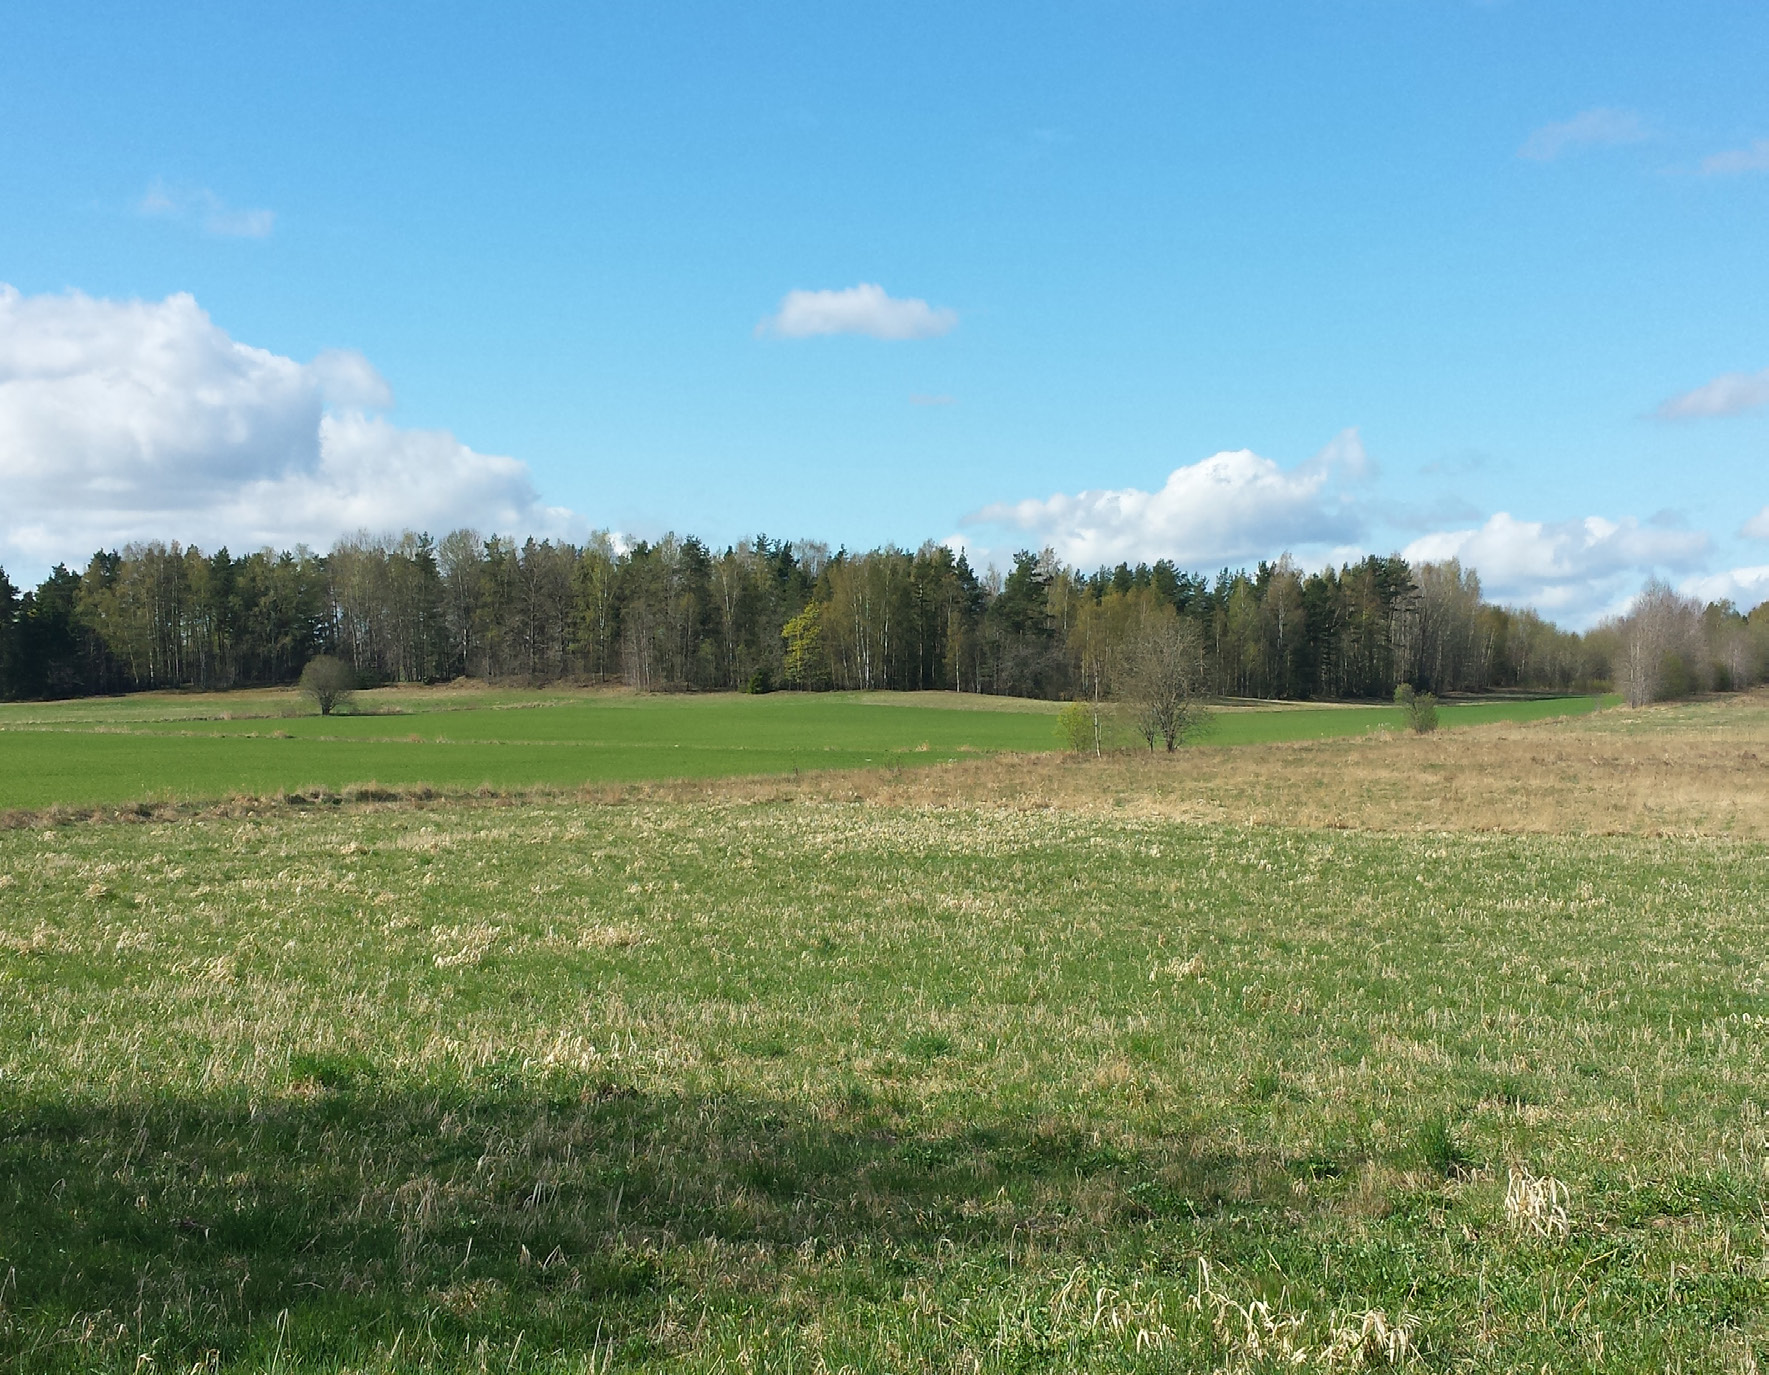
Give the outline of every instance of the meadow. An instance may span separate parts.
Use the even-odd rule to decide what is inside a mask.
[[[1476,727],[1424,739],[1382,735],[1189,749],[1170,759],[981,755],[934,767],[634,784],[576,795],[226,808],[98,821],[50,815],[0,833],[0,1367],[47,1371],[1454,1370],[1756,1370],[1769,1351],[1769,1120],[1765,1120],[1769,851],[1761,825],[1769,698]],[[1610,784],[1673,779],[1664,807]]]
[[[358,693],[354,712],[321,717],[293,691],[157,694],[69,702],[0,704],[0,811],[342,790],[369,783],[402,790],[424,787],[446,793],[571,788],[669,778],[704,778],[945,763],[976,754],[1053,751],[1059,745],[1052,703],[947,693],[891,693],[643,696],[605,691],[547,692],[477,688],[397,688]],[[1219,713],[1210,739],[1225,745],[1349,736],[1402,728],[1398,709],[1381,706],[1231,707]],[[1554,698],[1454,704],[1442,711],[1446,727],[1590,712],[1598,698]]]

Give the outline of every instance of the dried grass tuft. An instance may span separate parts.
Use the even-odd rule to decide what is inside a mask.
[[[1504,1204],[1505,1216],[1518,1231],[1550,1240],[1564,1240],[1570,1235],[1571,1189],[1563,1182],[1550,1176],[1537,1176],[1525,1166],[1511,1166]]]
[[[1334,1372],[1409,1365],[1420,1356],[1413,1335],[1418,1321],[1408,1313],[1392,1320],[1383,1309],[1372,1308],[1329,1318],[1325,1341],[1312,1345],[1309,1334],[1317,1326],[1308,1310],[1292,1310],[1257,1299],[1242,1304],[1217,1287],[1208,1261],[1201,1257],[1191,1307],[1208,1318],[1217,1341],[1231,1353],[1230,1371],[1276,1367]]]

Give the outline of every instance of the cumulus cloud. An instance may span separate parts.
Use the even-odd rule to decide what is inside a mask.
[[[1607,107],[1596,107],[1581,112],[1564,121],[1548,124],[1532,132],[1519,149],[1519,156],[1533,161],[1552,161],[1571,151],[1591,146],[1611,146],[1640,142],[1648,136],[1648,131],[1638,115],[1630,111]]]
[[[226,525],[250,532],[252,545],[288,543],[284,530],[312,530],[320,541],[339,532],[395,526],[435,530],[471,525],[497,530],[549,532],[567,521],[568,513],[540,507],[525,464],[513,458],[477,453],[446,430],[404,428],[360,411],[322,414],[318,431],[318,465],[308,470],[262,477],[244,483],[221,510]]]
[[[1746,147],[1717,152],[1702,159],[1699,170],[1703,175],[1734,175],[1753,172],[1769,171],[1769,139],[1756,139]]]
[[[1308,462],[1287,470],[1249,450],[1225,451],[1173,471],[1159,491],[1131,488],[1089,491],[987,506],[967,518],[966,524],[1002,527],[1027,534],[1068,562],[1083,567],[1165,558],[1197,568],[1251,557],[1268,557],[1288,547],[1341,543],[1356,538],[1361,525],[1347,502],[1332,489],[1336,475],[1357,479],[1369,474],[1371,465],[1355,429],[1347,429]]]
[[[391,404],[391,390],[368,360],[353,351],[329,351],[307,364],[233,340],[185,293],[154,302],[96,299],[79,294],[27,296],[0,284],[0,559],[42,566],[139,539],[166,538],[236,546],[326,544],[343,532],[365,527],[443,528],[460,523],[537,534],[564,528],[570,514],[541,505],[525,466],[514,459],[477,453],[445,431],[405,429],[371,412]]]
[[[1769,368],[1755,373],[1736,372],[1723,374],[1692,390],[1662,402],[1655,412],[1660,419],[1682,419],[1716,417],[1734,415],[1769,403]]]
[[[260,208],[238,208],[229,205],[213,191],[206,188],[174,188],[157,179],[137,204],[138,212],[151,218],[162,218],[195,225],[210,235],[221,237],[266,238],[274,231],[275,212]]]
[[[880,285],[864,283],[841,290],[794,290],[786,293],[776,313],[758,324],[757,336],[800,338],[823,335],[856,334],[886,340],[907,340],[937,337],[950,332],[958,323],[957,313],[949,308],[933,307],[920,298],[891,298]]]
[[[1769,564],[1731,569],[1721,573],[1688,578],[1679,585],[1679,591],[1704,602],[1731,601],[1739,610],[1748,611],[1769,599]]]
[[[393,402],[392,389],[365,356],[353,350],[334,349],[321,352],[307,367],[318,386],[323,400],[328,406],[353,409],[382,410],[390,408]]]
[[[1598,516],[1558,523],[1519,520],[1501,511],[1476,528],[1432,533],[1415,540],[1401,552],[1410,562],[1439,561],[1455,558],[1479,571],[1485,594],[1499,601],[1533,606],[1545,614],[1559,615],[1573,621],[1589,620],[1635,590],[1640,579],[1659,569],[1683,570],[1697,565],[1707,554],[1711,543],[1704,532],[1644,525],[1633,517],[1614,522]]]

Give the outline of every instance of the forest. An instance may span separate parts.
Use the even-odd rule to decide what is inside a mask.
[[[1390,699],[1400,683],[1438,692],[1621,690],[1633,701],[1745,687],[1769,675],[1769,605],[1744,616],[1727,603],[1704,605],[1650,582],[1628,614],[1576,635],[1534,613],[1485,601],[1476,569],[1386,556],[1305,573],[1288,556],[1210,578],[1161,562],[1087,571],[1023,550],[1005,572],[973,569],[963,553],[939,544],[855,552],[759,536],[717,551],[693,535],[627,543],[603,534],[582,543],[493,537],[462,529],[445,535],[354,536],[321,555],[307,548],[233,555],[153,542],[95,554],[82,572],[58,565],[38,587],[19,590],[0,569],[0,698],[56,698],[186,686],[210,689],[291,683],[315,655],[337,655],[369,683],[455,680],[623,682],[642,691],[933,689],[1052,698],[1109,696],[1134,647],[1160,625],[1183,629],[1204,691],[1226,698]]]

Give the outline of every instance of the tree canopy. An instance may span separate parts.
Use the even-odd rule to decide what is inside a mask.
[[[82,572],[58,566],[36,588],[20,591],[0,571],[0,696],[49,697],[179,686],[293,684],[316,656],[336,656],[365,684],[455,679],[623,681],[642,690],[740,690],[755,685],[801,689],[929,689],[1098,700],[1127,691],[1150,626],[1167,617],[1196,644],[1197,693],[1208,696],[1388,700],[1401,682],[1435,694],[1508,688],[1567,691],[1624,682],[1636,699],[1753,683],[1769,669],[1769,609],[1745,617],[1726,604],[1704,607],[1658,588],[1632,617],[1575,636],[1533,614],[1487,603],[1474,569],[1376,556],[1304,574],[1288,557],[1206,577],[1167,561],[1086,571],[1022,550],[1004,575],[973,569],[964,553],[939,544],[854,552],[757,536],[717,551],[692,535],[624,545],[603,534],[583,543],[497,538],[459,529],[436,541],[424,534],[344,539],[323,555],[304,548],[235,555],[155,542],[95,553]]]

